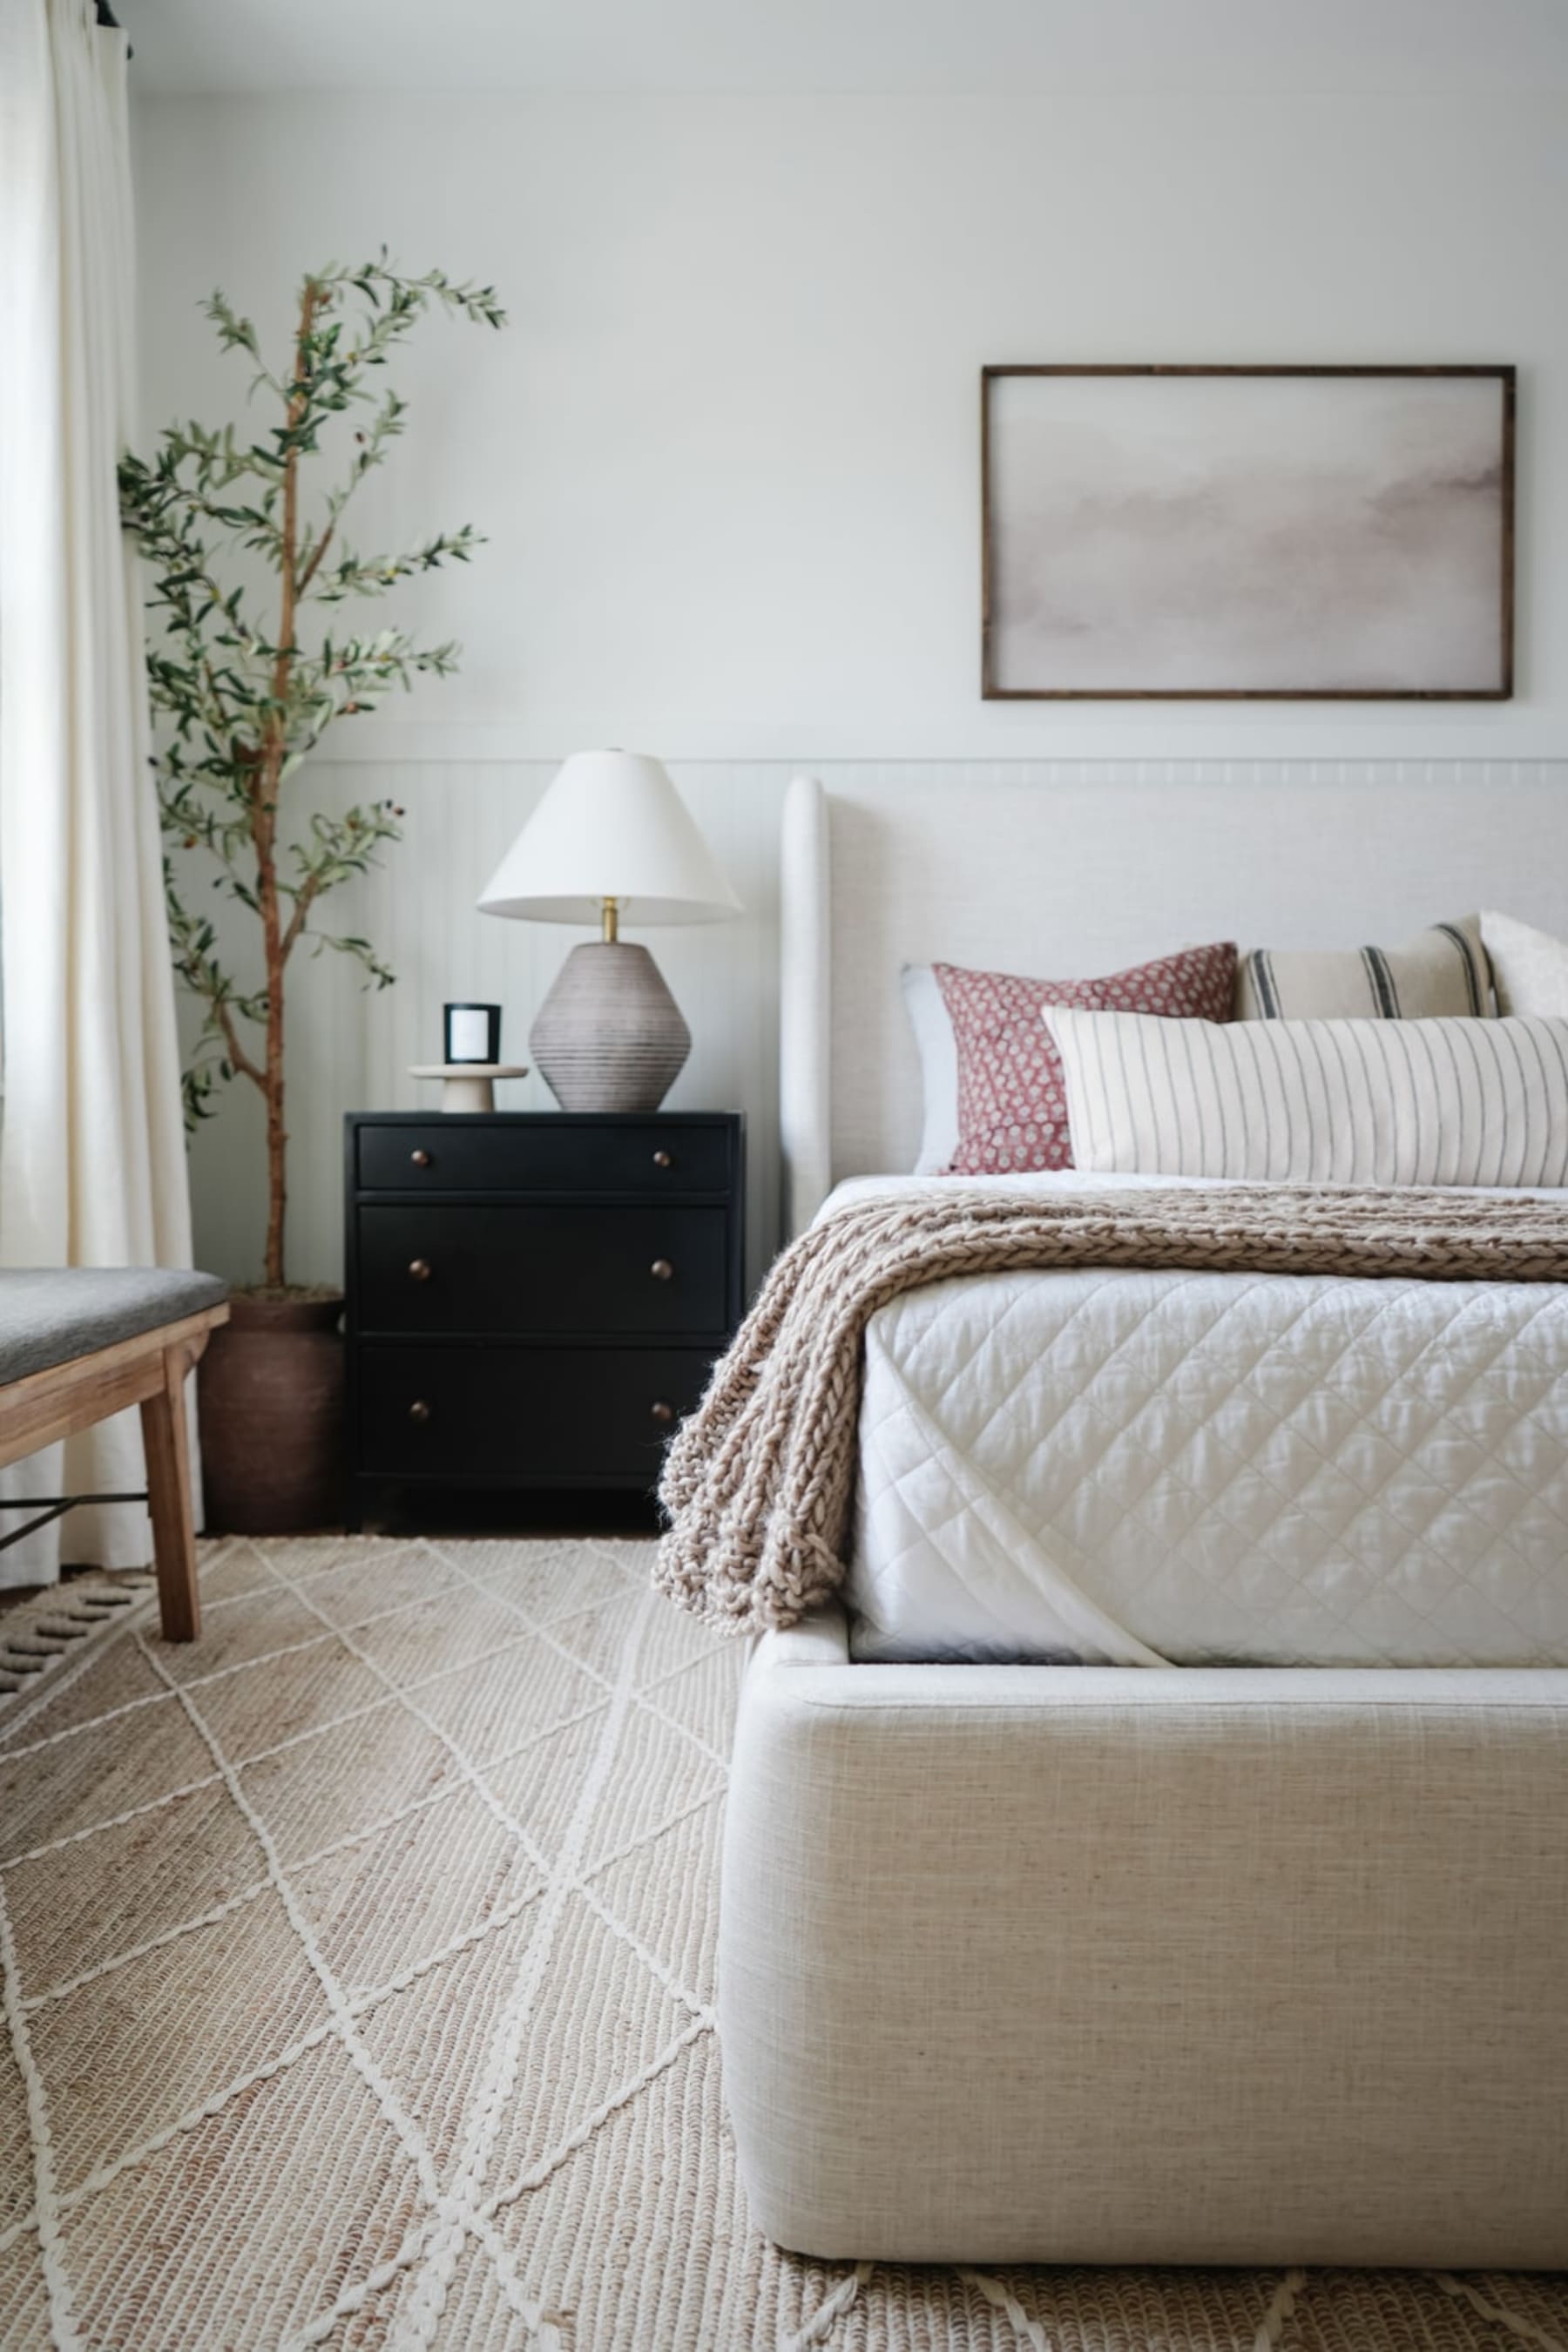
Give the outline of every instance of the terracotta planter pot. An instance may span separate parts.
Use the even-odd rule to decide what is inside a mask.
[[[342,1297],[268,1300],[237,1295],[231,1299],[231,1320],[214,1333],[198,1372],[198,1411],[205,1500],[205,1524],[208,1533],[284,1534],[342,1528],[344,1360],[339,1325]]]

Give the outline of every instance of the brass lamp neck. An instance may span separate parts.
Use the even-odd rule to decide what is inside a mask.
[[[605,897],[601,900],[602,943],[616,943],[618,940],[618,907],[616,899],[612,897]]]

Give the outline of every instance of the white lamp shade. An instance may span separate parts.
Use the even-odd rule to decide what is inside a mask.
[[[575,754],[563,764],[478,900],[480,910],[512,918],[597,926],[603,899],[614,898],[631,925],[689,924],[722,919],[742,911],[741,903],[713,859],[669,776],[658,759],[613,750]]]

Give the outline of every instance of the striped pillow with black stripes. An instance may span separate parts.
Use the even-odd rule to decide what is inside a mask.
[[[1286,951],[1256,949],[1239,962],[1236,1017],[1245,1020],[1273,1019],[1492,1017],[1495,1011],[1491,972],[1479,914],[1432,926],[1403,947],[1390,950],[1371,946],[1342,951]]]

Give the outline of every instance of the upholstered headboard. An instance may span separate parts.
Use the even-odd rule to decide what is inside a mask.
[[[972,785],[880,782],[826,794],[814,778],[796,777],[784,802],[782,866],[781,1114],[786,1230],[797,1231],[840,1177],[911,1168],[921,1129],[920,1077],[898,982],[902,963],[942,960],[1061,978],[1108,971],[1181,946],[1219,939],[1286,947],[1393,943],[1435,920],[1496,906],[1561,934],[1568,931],[1568,790],[1561,763],[1380,762],[1329,770],[1202,766],[1152,782],[1101,766]]]

